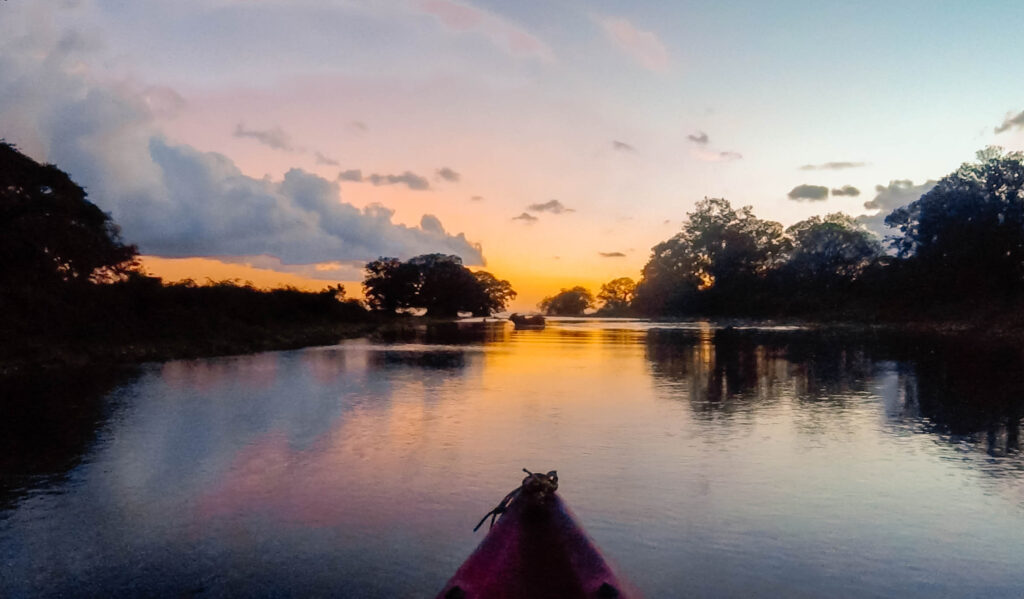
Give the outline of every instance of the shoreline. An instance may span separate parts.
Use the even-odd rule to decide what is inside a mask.
[[[4,348],[0,354],[0,378],[65,369],[126,367],[145,363],[261,353],[333,345],[343,340],[374,335],[400,337],[422,327],[460,323],[460,319],[443,319],[419,316],[399,316],[385,319],[300,326],[245,327],[233,330],[199,334],[189,331],[176,336],[96,343],[64,339],[40,339],[28,344]],[[827,333],[901,335],[942,338],[959,337],[976,341],[1024,344],[1024,318],[956,320],[920,320],[900,322],[850,319],[766,318],[736,318],[700,316],[652,319],[639,317],[584,315],[578,318],[601,320],[641,320],[656,325],[662,323],[707,322],[720,329],[794,326]],[[505,320],[495,316],[494,321]]]

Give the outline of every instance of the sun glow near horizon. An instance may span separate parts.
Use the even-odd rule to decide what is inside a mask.
[[[171,3],[141,0],[113,10],[106,0],[70,3],[0,2],[0,83],[6,94],[0,109],[0,136],[37,160],[56,163],[121,225],[125,241],[139,246],[148,270],[169,280],[239,278],[264,287],[284,284],[312,290],[341,281],[357,297],[362,263],[383,256],[409,257],[430,252],[460,255],[471,268],[483,268],[512,283],[519,294],[511,309],[532,310],[543,297],[579,284],[596,292],[602,283],[624,276],[638,279],[651,247],[677,233],[681,220],[703,197],[723,197],[735,206],[752,205],[757,217],[789,225],[813,215],[840,211],[855,215],[890,210],[988,145],[1024,150],[1024,96],[1013,77],[1024,4],[922,8],[880,2],[868,11],[833,4],[809,10],[746,0],[734,6],[646,2],[600,7],[533,2],[282,3],[270,2]],[[907,27],[945,35],[910,39]],[[950,86],[951,80],[971,80],[971,86]]]

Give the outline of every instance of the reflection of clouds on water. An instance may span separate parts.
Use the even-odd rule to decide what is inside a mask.
[[[1021,387],[1018,358],[1003,351],[786,330],[719,329],[706,323],[677,323],[647,334],[651,323],[551,318],[545,330],[515,331],[506,322],[415,328],[391,343],[378,339],[348,340],[334,347],[144,366],[105,399],[86,401],[67,451],[58,452],[62,476],[17,497],[0,520],[0,574],[14,595],[182,595],[202,586],[204,595],[411,596],[439,587],[480,539],[469,529],[520,478],[519,467],[560,470],[564,496],[608,555],[645,586],[646,596],[751,596],[769,580],[780,596],[831,596],[838,589],[863,589],[863,596],[963,596],[1018,582],[1024,469],[1019,450]]]

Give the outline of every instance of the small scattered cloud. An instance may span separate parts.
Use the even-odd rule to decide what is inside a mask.
[[[635,147],[628,143],[617,140],[612,140],[612,148],[617,151],[628,152],[635,152]]]
[[[742,154],[732,151],[713,151],[700,148],[693,148],[690,153],[696,159],[706,162],[728,162],[742,159]]]
[[[481,36],[497,47],[513,55],[551,60],[554,56],[549,46],[537,37],[507,19],[478,8],[450,0],[417,0],[412,4],[415,9],[434,18],[448,30],[460,33],[473,33]]]
[[[663,72],[669,69],[670,58],[666,47],[659,37],[653,32],[637,28],[629,20],[620,17],[602,16],[595,16],[594,19],[602,28],[607,37],[623,51],[643,67],[649,70]]]
[[[548,212],[554,214],[559,214],[571,212],[575,212],[575,210],[564,206],[558,199],[552,199],[546,202],[532,204],[527,207],[527,210],[534,212]]]
[[[289,152],[295,151],[291,145],[290,137],[284,130],[279,127],[275,127],[267,130],[247,129],[243,123],[238,123],[232,136],[239,138],[250,138],[254,139],[260,143],[274,149]]]
[[[412,190],[427,190],[431,188],[426,178],[409,171],[406,171],[399,175],[391,174],[378,174],[376,173],[366,176],[365,180],[376,186],[391,185],[400,184],[405,185]]]
[[[617,258],[626,257],[625,253],[617,251],[611,252],[597,252],[601,257],[608,258]]]
[[[347,126],[348,131],[354,134],[361,135],[367,133],[369,129],[366,123],[362,121],[351,121]]]
[[[462,176],[459,173],[448,167],[443,167],[436,170],[435,173],[439,178],[449,182],[458,182]]]
[[[478,195],[474,195],[470,197],[470,201],[477,202],[483,201],[485,198],[482,196]]]
[[[380,256],[406,257],[437,252],[460,255],[467,265],[484,265],[482,248],[461,234],[439,233],[444,228],[427,218],[416,227],[394,222],[394,211],[380,205],[356,206],[342,200],[339,183],[294,167],[278,178],[255,178],[248,175],[227,156],[172,142],[161,128],[160,105],[179,103],[174,96],[91,76],[92,69],[76,61],[53,60],[59,41],[50,19],[39,19],[40,35],[26,35],[3,46],[0,74],[0,131],[37,160],[55,163],[86,189],[94,202],[120,225],[125,242],[137,244],[142,254],[166,257],[272,257],[271,265],[281,269],[305,264],[313,273],[321,263],[371,260]],[[290,140],[274,131],[258,131],[241,125],[234,129],[249,137],[291,148]],[[17,27],[0,18],[1,30]]]
[[[839,188],[833,188],[831,192],[833,196],[844,196],[855,197],[860,195],[860,190],[852,185],[845,185]]]
[[[349,169],[339,173],[337,179],[341,181],[360,182],[367,182],[377,186],[400,184],[406,185],[410,190],[426,190],[430,189],[429,181],[424,177],[408,171],[398,175],[392,174],[383,174],[373,173],[364,176],[361,169]]]
[[[1009,130],[1012,128],[1024,128],[1024,110],[1015,115],[1009,114],[1008,113],[1001,125],[994,128],[994,133],[999,134]]]
[[[802,184],[793,188],[787,195],[791,200],[800,201],[819,201],[824,200],[828,197],[829,189],[824,186]]]
[[[800,170],[810,171],[811,170],[840,170],[865,167],[869,164],[865,162],[837,161],[836,161],[819,164],[806,164],[799,167]]]
[[[315,151],[314,156],[316,163],[320,165],[335,166],[339,166],[339,162],[336,160],[327,156],[319,151]]]
[[[539,220],[539,218],[530,214],[526,212],[524,212],[519,215],[511,219],[517,221],[521,221],[526,224],[532,224]]]
[[[688,140],[699,145],[707,145],[709,142],[709,136],[703,131],[699,131],[687,135]]]

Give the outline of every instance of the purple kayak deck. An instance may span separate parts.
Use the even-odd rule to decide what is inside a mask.
[[[603,558],[558,496],[552,493],[543,503],[536,505],[524,500],[513,501],[474,552],[462,565],[440,593],[437,599],[526,599],[623,598],[633,595],[626,592]]]

